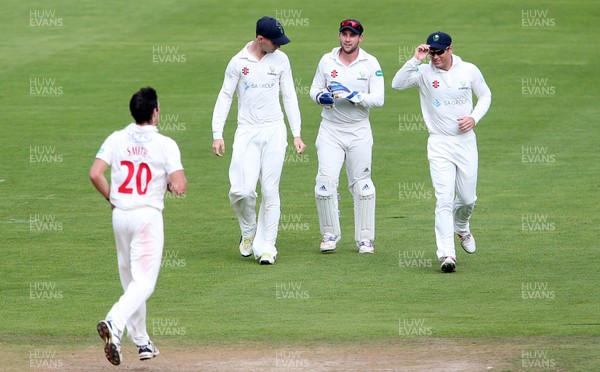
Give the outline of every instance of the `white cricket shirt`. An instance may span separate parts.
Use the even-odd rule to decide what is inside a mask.
[[[359,91],[363,97],[363,102],[355,106],[346,99],[336,99],[334,108],[323,107],[321,116],[329,121],[344,124],[352,124],[369,118],[370,108],[384,106],[384,84],[383,73],[377,59],[360,48],[358,56],[348,67],[339,58],[340,47],[336,47],[329,53],[323,55],[318,65],[310,90],[310,96],[316,103],[316,95],[321,92],[328,92],[327,87],[333,81],[339,82],[351,91]]]
[[[133,123],[123,129],[112,133],[105,141],[95,157],[102,160],[111,166],[111,178],[110,201],[117,208],[125,210],[148,206],[156,208],[162,211],[164,207],[164,194],[167,188],[168,175],[183,168],[180,157],[180,152],[175,141],[159,133],[157,127],[152,125],[140,126]]]
[[[474,64],[463,61],[458,55],[452,55],[452,67],[447,71],[435,67],[431,62],[423,64],[414,57],[407,61],[396,74],[392,82],[392,88],[402,90],[415,86],[419,87],[422,112],[424,120],[430,134],[438,134],[455,136],[465,134],[459,130],[457,118],[461,116],[471,116],[477,124],[488,110],[491,103],[491,92],[480,71]],[[477,103],[473,109],[473,93],[477,98]]]
[[[301,117],[290,63],[287,55],[279,50],[265,55],[260,61],[251,55],[248,50],[249,42],[242,50],[231,59],[226,69],[223,85],[220,91],[214,108],[212,122],[213,139],[222,139],[224,126],[232,103],[234,92],[238,94],[238,115],[237,122],[238,126],[262,126],[284,121],[284,117],[279,100],[280,91],[291,131],[294,137],[300,136],[301,128]]]

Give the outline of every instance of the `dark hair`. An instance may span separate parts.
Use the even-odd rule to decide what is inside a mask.
[[[158,99],[156,91],[152,87],[141,88],[141,89],[133,95],[130,101],[130,111],[137,124],[145,123],[151,121],[154,109],[158,108]]]

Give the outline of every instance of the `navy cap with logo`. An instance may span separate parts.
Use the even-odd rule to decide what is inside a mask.
[[[280,22],[275,19],[271,17],[265,16],[258,20],[256,26],[256,34],[262,36],[271,40],[275,44],[280,45],[284,45],[292,41],[285,35],[284,30]]]
[[[443,32],[439,31],[433,33],[429,35],[426,42],[430,47],[432,49],[442,50],[446,50],[452,44],[452,40],[451,36]]]
[[[360,22],[358,20],[354,19],[347,19],[343,21],[340,24],[339,32],[341,32],[346,29],[352,30],[351,31],[355,34],[360,35],[363,33],[364,29]]]

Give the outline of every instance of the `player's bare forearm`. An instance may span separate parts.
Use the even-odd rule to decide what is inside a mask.
[[[105,171],[108,169],[108,164],[104,161],[96,158],[90,170],[89,175],[90,179],[94,186],[103,197],[108,200],[110,197],[110,186],[108,181],[105,175]]]
[[[179,170],[169,174],[168,190],[175,195],[179,196],[185,193],[187,185],[187,181],[183,170]]]
[[[299,137],[294,137],[294,144],[296,151],[300,154],[301,154],[306,150],[306,146],[302,140],[301,137],[297,136]]]

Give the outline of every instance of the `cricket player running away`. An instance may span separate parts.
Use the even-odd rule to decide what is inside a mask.
[[[154,291],[160,268],[164,242],[164,235],[162,211],[164,207],[164,195],[167,190],[176,195],[182,195],[186,189],[186,181],[177,144],[170,138],[158,133],[159,105],[156,91],[150,87],[142,89],[133,95],[130,101],[130,110],[135,122],[120,130],[113,133],[105,140],[97,154],[89,174],[91,181],[100,194],[109,201],[112,208],[113,227],[116,244],[120,280],[124,293],[112,307],[105,319],[97,324],[97,331],[105,343],[104,349],[106,357],[112,364],[118,365],[122,362],[121,339],[125,328],[131,341],[138,347],[139,360],[152,359],[160,353],[149,337],[146,326],[146,301]],[[111,167],[111,181],[110,186],[105,174],[107,167]]]
[[[492,95],[479,69],[474,65],[453,54],[452,38],[444,32],[434,32],[428,36],[426,43],[417,46],[413,57],[404,64],[396,74],[392,82],[392,88],[402,90],[415,86],[419,88],[422,113],[429,132],[427,149],[432,182],[437,200],[435,208],[435,232],[438,258],[442,263],[441,268],[442,272],[454,272],[456,268],[456,257],[454,237],[455,232],[463,249],[470,254],[476,252],[476,244],[470,228],[470,219],[475,205],[478,164],[478,152],[474,127],[487,112],[490,106]],[[430,60],[428,64],[420,64],[429,55]],[[477,98],[477,104],[473,106],[473,93]]]
[[[323,107],[321,115],[322,119],[316,141],[318,160],[318,172],[316,178],[315,195],[321,235],[320,251],[324,253],[332,252],[341,238],[341,230],[338,211],[338,184],[341,169],[345,162],[349,189],[354,201],[355,241],[359,253],[374,253],[373,242],[375,238],[375,187],[371,178],[373,138],[369,119],[370,109],[376,107],[382,107],[384,103],[384,81],[382,71],[377,59],[359,47],[363,39],[363,25],[356,19],[346,19],[340,23],[338,36],[340,45],[321,57],[310,90],[311,98]]]
[[[223,131],[234,94],[238,94],[238,117],[229,172],[230,186],[229,195],[230,203],[237,216],[241,232],[239,249],[242,256],[247,257],[254,255],[261,265],[275,264],[278,253],[276,243],[280,214],[279,186],[287,144],[287,133],[279,99],[280,92],[293,137],[295,151],[302,153],[307,149],[301,138],[301,118],[289,58],[278,48],[290,42],[279,22],[272,17],[262,17],[256,23],[256,37],[231,59],[226,69],[224,80],[214,108],[212,123],[213,138],[212,149],[215,156],[222,157],[225,151]],[[261,185],[262,199],[257,221],[256,213],[257,184],[259,180]]]

